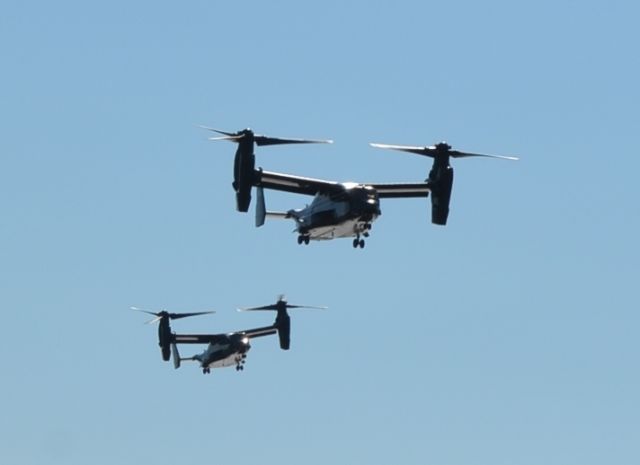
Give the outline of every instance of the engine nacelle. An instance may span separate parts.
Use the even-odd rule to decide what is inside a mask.
[[[276,318],[275,325],[277,329],[279,338],[280,346],[282,350],[289,350],[290,346],[290,316],[285,312],[279,312]]]
[[[241,141],[236,152],[234,163],[234,178],[233,187],[236,193],[237,210],[243,212],[247,212],[251,202],[251,192],[255,179],[255,156],[253,152],[253,138],[246,138]]]
[[[247,191],[236,191],[236,198],[237,210],[241,212],[248,212],[251,201],[251,186]]]
[[[169,361],[171,356],[171,350],[172,334],[170,325],[168,317],[164,317],[159,321],[158,334],[158,343],[161,349],[162,357],[164,361]]]
[[[447,168],[438,170],[435,174],[433,169],[428,178],[431,186],[432,223],[438,225],[446,225],[449,212],[449,207],[451,196],[453,180],[453,169],[449,165]]]
[[[169,343],[162,345],[161,346],[162,357],[164,361],[169,361],[171,356],[171,348]]]

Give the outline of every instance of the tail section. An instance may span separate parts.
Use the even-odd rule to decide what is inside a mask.
[[[255,221],[256,227],[260,227],[265,223],[266,215],[266,207],[264,195],[264,191],[263,187],[259,186],[256,189],[257,196],[256,207],[256,214]]]
[[[266,211],[266,204],[264,194],[264,189],[261,185],[256,188],[257,199],[256,200],[256,210],[255,223],[257,228],[264,225],[266,218],[277,219],[287,219],[292,217],[291,212],[286,212]]]
[[[181,366],[181,360],[180,355],[178,351],[177,345],[174,343],[172,345],[171,343],[172,356],[173,360],[174,368],[177,369]]]

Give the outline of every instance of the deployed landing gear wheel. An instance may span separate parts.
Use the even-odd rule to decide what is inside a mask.
[[[302,235],[302,234],[298,236],[297,241],[299,245],[303,244],[308,245],[310,240],[310,237],[307,235]]]
[[[361,249],[364,248],[365,244],[365,243],[364,239],[360,239],[358,242],[358,244]]]
[[[356,248],[359,246],[359,238],[358,240],[357,238],[353,240],[353,247]]]

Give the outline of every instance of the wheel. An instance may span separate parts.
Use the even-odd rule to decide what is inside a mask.
[[[360,239],[359,243],[359,247],[362,249],[363,247],[364,249],[365,243],[364,239]]]
[[[309,236],[305,236],[304,239],[305,246],[306,245],[308,245],[310,241],[310,237]]]
[[[357,238],[353,240],[353,247],[356,248],[359,246],[359,241]]]
[[[304,239],[302,235],[299,235],[297,239],[298,244],[301,245]]]

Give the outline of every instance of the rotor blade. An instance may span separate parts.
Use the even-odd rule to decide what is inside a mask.
[[[130,309],[132,310],[141,312],[156,316],[158,316],[158,312],[154,312],[149,310],[142,309],[134,306],[131,306]]]
[[[274,311],[278,309],[276,303],[271,305],[257,307],[245,308],[239,308],[236,310],[241,311],[261,311],[272,310]],[[298,305],[286,304],[287,309],[303,308],[312,309],[320,309],[324,310],[329,308],[326,306],[318,306]]]
[[[288,144],[300,144],[323,143],[330,144],[334,142],[331,140],[317,140],[305,139],[283,138],[277,138],[260,135],[256,135],[254,138],[256,145],[261,146],[275,145]]]
[[[516,161],[520,159],[518,157],[490,155],[474,153],[462,152],[456,150],[452,150],[448,152],[450,156],[455,158],[474,157],[481,157],[501,159],[512,160]]]
[[[301,305],[297,305],[287,304],[287,308],[298,308],[317,309],[323,309],[321,310],[328,309],[328,307],[326,306],[313,306]]]
[[[277,310],[277,306],[274,304],[270,305],[255,307],[251,307],[237,308],[237,310],[241,312],[246,311],[252,311],[273,310]]]
[[[156,317],[144,323],[147,324],[153,324],[158,321],[162,319],[162,316],[156,316]],[[150,312],[145,312],[148,313]]]
[[[378,148],[395,150],[407,152],[422,155],[429,155],[429,152],[434,151],[436,147],[405,146],[407,145],[395,145],[376,143],[370,143],[370,146]]]
[[[243,136],[235,136],[231,135],[233,136],[227,136],[211,137],[207,139],[211,141],[225,140],[234,141],[234,142],[239,140],[242,139]]]
[[[237,136],[237,134],[232,133],[209,127],[201,125],[199,125],[197,126],[203,129],[221,134],[227,136]]]
[[[201,315],[208,314],[212,314],[216,312],[214,311],[203,311],[201,312],[180,313],[170,313],[168,318],[175,319],[185,318],[188,317]]]

